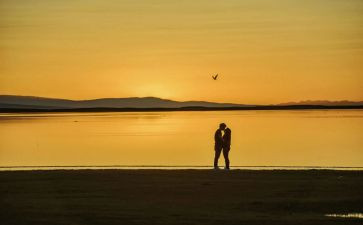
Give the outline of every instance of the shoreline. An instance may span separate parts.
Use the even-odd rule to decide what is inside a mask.
[[[80,166],[0,166],[0,172],[5,171],[47,171],[62,170],[66,171],[89,170],[167,170],[171,171],[176,170],[180,171],[181,170],[214,170],[213,166],[176,166],[148,165],[117,165],[91,166]],[[231,166],[230,171],[363,171],[363,167],[332,166],[268,166]],[[219,170],[225,170],[221,166]]]
[[[335,110],[340,109],[344,110],[357,109],[363,109],[363,105],[343,106],[336,106],[314,105],[293,105],[281,106],[268,105],[264,106],[257,106],[235,107],[192,107],[170,108],[0,108],[0,113],[38,113],[67,112],[158,112],[191,111],[242,111],[265,110]]]

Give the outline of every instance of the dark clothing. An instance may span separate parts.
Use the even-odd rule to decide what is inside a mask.
[[[214,150],[215,148],[214,166],[215,168],[218,167],[218,162],[220,155],[223,149],[223,156],[224,154],[226,168],[230,169],[229,168],[229,160],[228,156],[230,143],[230,135],[228,140],[227,136],[226,139],[228,141],[226,146],[224,139],[225,134],[222,138],[222,130],[220,129],[218,129],[215,133],[214,137],[215,141],[215,145]]]
[[[215,148],[217,147],[221,147],[223,146],[223,142],[222,131],[223,130],[219,129],[217,130],[216,131],[214,136],[215,144]]]
[[[223,149],[230,150],[231,140],[231,131],[228,127],[225,132],[225,133],[222,138],[223,140]]]

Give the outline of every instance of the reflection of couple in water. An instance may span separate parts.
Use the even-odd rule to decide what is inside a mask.
[[[219,169],[218,164],[218,160],[222,151],[223,151],[223,155],[225,160],[225,169],[229,170],[229,160],[228,155],[230,150],[231,140],[231,130],[223,123],[221,123],[214,136],[215,142],[215,150],[214,167],[215,169]],[[224,132],[223,136],[222,132]]]

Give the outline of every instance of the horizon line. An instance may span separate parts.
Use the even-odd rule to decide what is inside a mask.
[[[255,106],[262,105],[270,105],[291,104],[295,103],[312,102],[328,102],[332,103],[341,102],[349,102],[358,103],[363,102],[363,100],[346,100],[348,99],[334,100],[323,99],[313,100],[309,99],[305,100],[292,100],[284,102],[274,103],[257,104],[243,103],[227,102],[223,102],[208,100],[174,100],[172,99],[153,96],[140,96],[118,97],[104,97],[83,99],[58,98],[60,97],[48,97],[31,95],[27,95],[5,94],[0,94],[0,98],[2,96],[24,97],[38,98],[49,99],[59,100],[78,101],[90,101],[94,100],[111,99],[120,99],[137,98],[141,99],[146,98],[152,98],[170,101],[183,102],[206,102],[211,103],[230,104],[251,105],[257,105]]]

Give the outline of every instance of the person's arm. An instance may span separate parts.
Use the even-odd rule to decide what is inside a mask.
[[[222,134],[218,129],[215,134],[215,142],[219,143],[223,142]]]
[[[223,133],[219,131],[218,134],[218,138],[221,143],[225,142],[224,141],[222,134]]]

